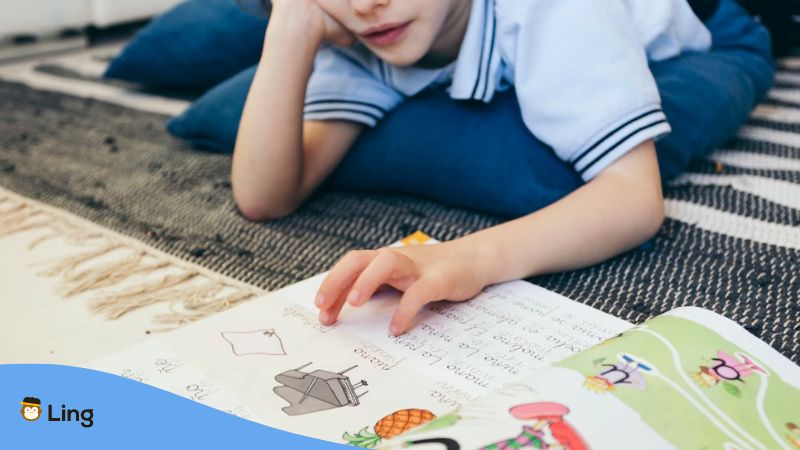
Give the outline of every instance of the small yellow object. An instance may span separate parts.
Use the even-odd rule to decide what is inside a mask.
[[[720,161],[715,161],[715,172],[716,174],[720,174],[723,173],[724,169],[724,164]]]
[[[424,245],[427,241],[431,239],[431,237],[421,231],[417,231],[402,240],[403,245],[411,246],[414,245]]]
[[[583,386],[587,389],[593,392],[600,393],[604,393],[616,390],[615,389],[615,385],[609,381],[609,380],[598,375],[593,376],[588,376],[584,381]]]

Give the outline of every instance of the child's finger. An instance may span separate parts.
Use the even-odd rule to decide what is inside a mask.
[[[376,251],[351,251],[346,254],[331,270],[322,283],[315,299],[315,305],[320,309],[329,309],[346,291],[358,276],[375,256]]]
[[[397,307],[390,323],[390,332],[396,336],[403,334],[410,329],[417,314],[421,308],[435,298],[435,286],[421,279],[409,287],[403,295]]]
[[[370,262],[358,276],[346,298],[347,302],[354,306],[360,306],[367,302],[373,295],[378,288],[384,284],[388,284],[391,280],[408,278],[410,283],[412,279],[412,264],[406,257],[391,250],[386,249],[378,251],[377,255]],[[405,289],[405,286],[395,286],[401,289]]]
[[[322,324],[327,326],[335,324],[346,302],[346,295],[352,288],[352,282],[342,292],[329,307],[320,309],[319,319]]]

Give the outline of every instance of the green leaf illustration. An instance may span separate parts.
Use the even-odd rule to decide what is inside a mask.
[[[740,398],[742,393],[740,389],[732,383],[728,381],[726,381],[722,383],[724,390],[729,394],[735,397]]]
[[[375,433],[369,431],[369,427],[365,427],[355,435],[345,432],[342,437],[349,444],[357,447],[368,448],[374,448],[381,442],[382,438]]]

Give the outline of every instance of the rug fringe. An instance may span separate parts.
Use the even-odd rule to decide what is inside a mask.
[[[30,242],[28,248],[32,250],[53,239],[60,238],[90,249],[50,262],[39,275],[57,280],[57,292],[68,299],[81,294],[91,294],[89,305],[91,310],[113,320],[144,307],[156,304],[169,304],[169,312],[156,315],[153,320],[167,326],[156,331],[166,331],[211,315],[258,296],[263,290],[231,279],[149,247],[140,242],[105,229],[64,212],[0,190],[0,238],[38,228],[46,228],[48,232]],[[135,276],[146,277],[146,281],[133,284],[130,279]],[[131,286],[123,287],[125,282],[131,282]]]
[[[40,212],[33,209],[23,203],[21,203],[0,212],[0,238],[9,236],[23,231],[46,226],[47,222],[44,220],[30,222],[31,219],[40,216]]]
[[[157,303],[180,301],[189,296],[193,295],[197,289],[209,289],[209,286],[187,286],[186,282],[195,278],[198,274],[189,272],[176,275],[167,275],[158,280],[129,289],[105,294],[99,296],[90,301],[90,306],[94,312],[103,313],[110,319],[116,319],[134,310]]]
[[[107,254],[116,249],[122,248],[122,244],[118,243],[109,243],[98,249],[71,256],[56,262],[47,270],[39,273],[40,275],[50,277],[62,276],[65,280],[69,280],[71,275],[77,270],[78,266],[88,263],[97,258]]]
[[[223,311],[239,303],[253,299],[259,294],[256,292],[237,292],[225,296],[221,298],[189,305],[184,304],[185,311],[175,311],[173,310],[169,313],[157,315],[155,319],[160,323],[171,324],[177,327],[203,318],[215,313]]]
[[[44,243],[50,240],[55,239],[61,236],[61,233],[52,233],[47,235],[40,237],[30,242],[28,246],[28,250],[31,251],[35,250],[39,246]]]
[[[115,319],[142,307],[158,303],[169,303],[171,312],[164,314],[155,316],[156,322],[175,325],[182,325],[230,308],[234,305],[257,296],[259,292],[251,291],[239,291],[220,296],[223,291],[230,290],[230,286],[220,282],[206,279],[198,281],[198,273],[187,272],[179,275],[168,275],[159,280],[131,290],[106,294],[91,301],[91,306],[94,311],[105,314],[109,319]],[[176,310],[176,305],[180,305],[182,311]]]
[[[114,286],[135,275],[152,273],[169,265],[165,262],[146,264],[142,262],[145,256],[144,252],[139,252],[134,255],[125,259],[108,263],[65,276],[63,285],[59,292],[66,297],[71,297],[85,292]]]

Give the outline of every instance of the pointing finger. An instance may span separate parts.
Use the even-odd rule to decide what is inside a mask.
[[[360,306],[367,302],[373,295],[378,288],[384,284],[389,284],[393,281],[408,279],[406,283],[410,284],[413,274],[413,264],[404,256],[390,249],[382,249],[377,252],[377,254],[357,278],[352,288],[347,296],[347,302],[354,306]],[[402,285],[401,289],[406,287]]]
[[[410,329],[417,314],[423,306],[435,299],[435,287],[429,283],[423,280],[419,280],[408,288],[403,295],[397,307],[390,323],[390,332],[396,336],[402,335]]]
[[[331,270],[322,282],[315,299],[315,305],[321,309],[328,309],[349,289],[353,282],[375,256],[376,251],[351,251],[346,254]]]
[[[332,304],[327,307],[320,310],[319,319],[322,324],[328,326],[332,325],[336,323],[343,308],[346,302],[346,293],[352,289],[352,282],[335,300]]]

